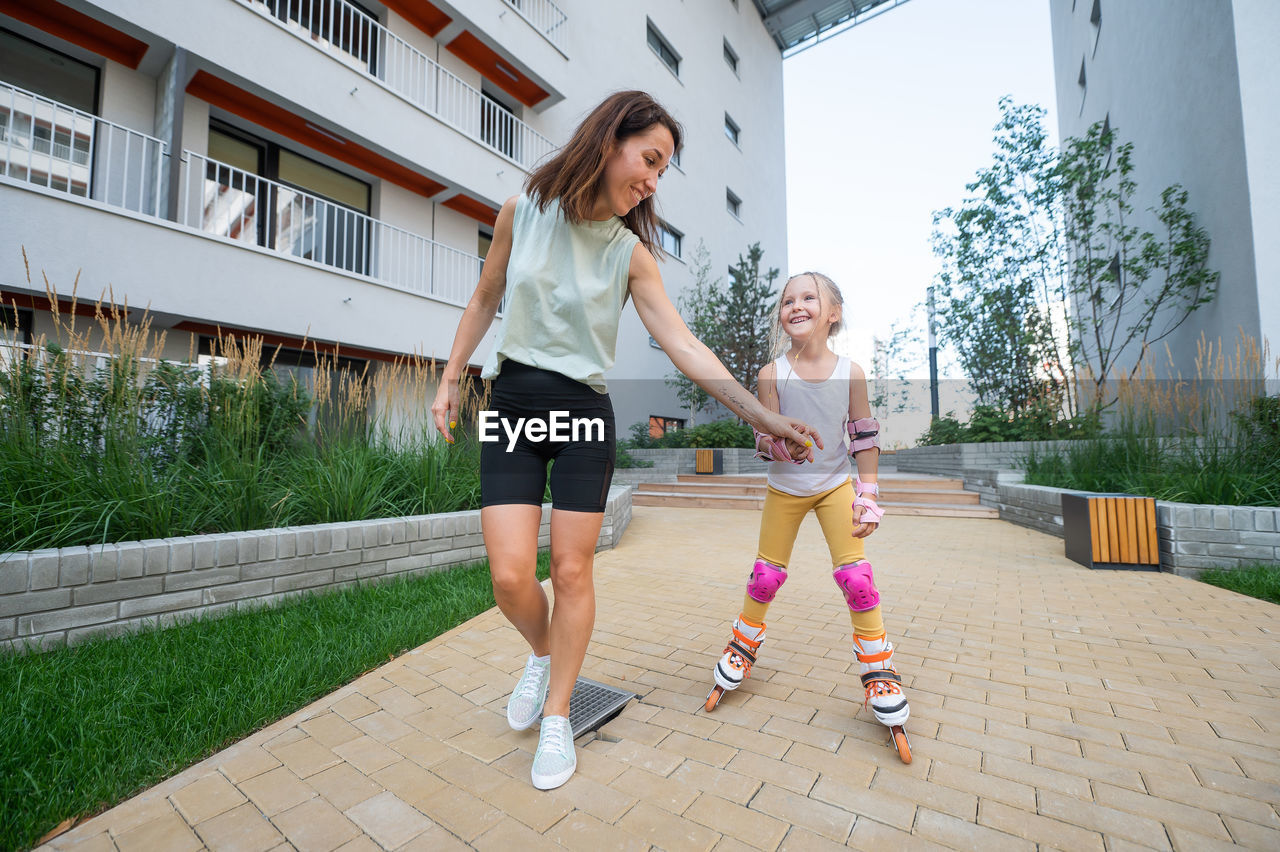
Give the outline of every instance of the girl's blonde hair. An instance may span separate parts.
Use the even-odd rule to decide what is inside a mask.
[[[782,329],[781,316],[781,309],[787,286],[793,281],[806,276],[810,277],[818,288],[820,311],[825,317],[829,305],[834,304],[841,307],[841,318],[830,325],[828,332],[828,338],[835,336],[843,327],[843,297],[841,291],[832,279],[822,273],[807,271],[789,277],[780,291],[772,319],[770,357],[773,361],[785,352],[790,350],[790,338],[786,336]]]

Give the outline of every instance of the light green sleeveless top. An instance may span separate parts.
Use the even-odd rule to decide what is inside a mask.
[[[483,367],[482,378],[496,378],[506,358],[570,377],[604,394],[607,389],[603,374],[614,362],[618,328],[627,293],[630,259],[638,238],[617,216],[602,222],[586,220],[574,226],[564,221],[558,201],[552,201],[544,214],[528,196],[521,194],[515,207],[512,248],[506,271],[506,300],[503,322],[494,347]]]

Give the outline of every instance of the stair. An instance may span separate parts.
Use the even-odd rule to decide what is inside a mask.
[[[712,475],[680,474],[675,482],[639,483],[633,497],[633,506],[674,506],[692,508],[736,508],[758,510],[763,508],[768,479],[763,475]],[[879,504],[892,514],[941,517],[998,518],[998,510],[980,505],[978,493],[963,490],[963,479],[923,475],[883,472],[878,479],[881,489]]]

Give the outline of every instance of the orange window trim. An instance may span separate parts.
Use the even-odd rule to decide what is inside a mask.
[[[445,47],[480,73],[491,82],[527,106],[532,107],[547,97],[548,93],[522,73],[511,67],[509,63],[470,32],[464,30]]]
[[[317,127],[293,113],[202,70],[194,75],[186,90],[190,94],[265,128],[272,130],[308,147],[428,198],[444,190],[444,185],[349,140]]]
[[[445,201],[441,202],[443,206],[465,215],[491,227],[495,226],[497,215],[497,211],[480,201],[463,194],[459,194]]]
[[[434,37],[452,21],[451,17],[441,10],[425,0],[383,0],[386,6],[403,17],[410,23],[428,35]]]
[[[33,3],[28,0],[0,0],[0,13],[12,17],[43,31],[133,69],[137,69],[149,47],[146,43],[54,0]]]

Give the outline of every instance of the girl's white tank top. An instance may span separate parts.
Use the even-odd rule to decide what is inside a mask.
[[[785,353],[775,361],[776,385],[782,414],[802,420],[817,430],[826,447],[820,451],[815,444],[816,457],[814,462],[799,465],[787,462],[774,462],[769,465],[768,484],[780,491],[797,496],[812,496],[839,486],[850,478],[852,469],[847,452],[848,442],[846,430],[850,396],[850,360],[838,355],[836,366],[828,378],[819,382],[809,382],[796,375]]]

